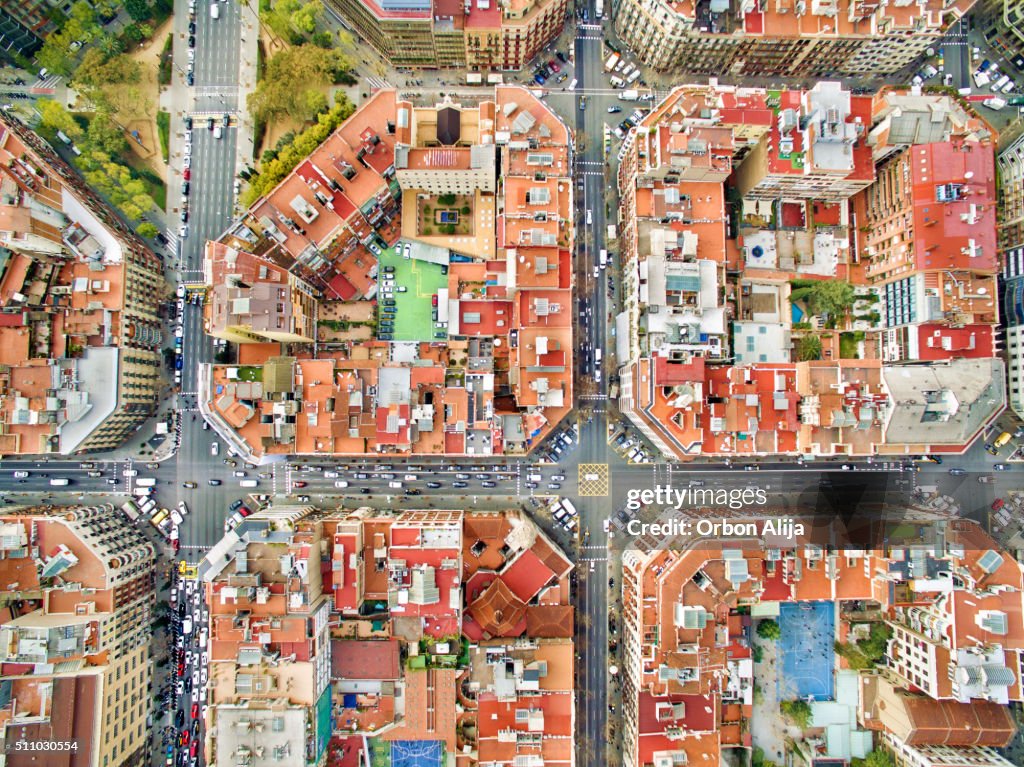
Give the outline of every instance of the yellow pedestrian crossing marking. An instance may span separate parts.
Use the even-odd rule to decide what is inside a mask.
[[[609,469],[607,463],[602,464],[580,464],[578,468],[579,476],[578,481],[579,495],[590,497],[609,496]]]

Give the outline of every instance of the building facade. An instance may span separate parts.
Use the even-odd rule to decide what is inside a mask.
[[[887,4],[850,0],[783,0],[728,2],[723,0],[671,2],[667,0],[620,0],[614,18],[617,33],[643,63],[655,69],[711,75],[827,77],[842,74],[894,73],[914,62],[929,47],[938,44],[946,27],[973,7],[975,0],[930,0],[913,4]]]
[[[136,765],[148,761],[151,731],[146,719],[151,715],[152,637],[155,549],[110,506],[61,508],[46,514],[14,511],[0,518],[0,580],[5,619],[0,624],[0,652],[11,687],[4,738],[32,739],[35,729],[78,739],[90,765]]]
[[[1009,405],[1018,416],[1024,418],[1024,137],[1021,137],[999,154],[997,162],[999,173],[999,211],[998,244],[1002,268],[1003,326],[1005,331]]]
[[[354,31],[369,43],[394,66],[422,69],[445,68],[467,68],[472,71],[521,69],[562,31],[568,6],[567,0],[503,0],[492,4],[489,0],[461,3],[456,0],[330,0],[330,5],[342,15]]]
[[[154,412],[163,383],[161,350],[165,325],[157,310],[166,293],[161,261],[45,142],[16,120],[0,120],[0,152],[4,165],[0,183],[8,206],[0,227],[0,279],[4,288],[1,332],[10,351],[0,371],[0,454],[75,453],[116,448]]]

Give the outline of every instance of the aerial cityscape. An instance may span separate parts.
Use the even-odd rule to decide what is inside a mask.
[[[23,0],[3,0],[0,16],[0,762],[11,767],[1012,767],[1024,764],[1024,3],[1012,0]]]

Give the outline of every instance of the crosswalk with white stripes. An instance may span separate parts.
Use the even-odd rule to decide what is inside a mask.
[[[364,78],[371,88],[385,89],[392,87],[386,79],[374,76],[367,76]]]
[[[62,79],[62,75],[49,75],[45,78],[40,77],[32,84],[31,88],[56,88]]]

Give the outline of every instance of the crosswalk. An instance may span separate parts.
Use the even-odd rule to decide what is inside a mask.
[[[386,79],[375,76],[367,76],[364,78],[371,88],[382,89],[386,89],[392,87]]]
[[[164,230],[164,236],[167,240],[168,245],[167,246],[172,253],[177,253],[180,247],[180,239],[178,235],[178,230],[169,228]]]
[[[31,88],[46,88],[51,89],[56,88],[63,78],[61,75],[53,74],[54,75],[49,75],[45,78],[39,78],[32,84]]]

